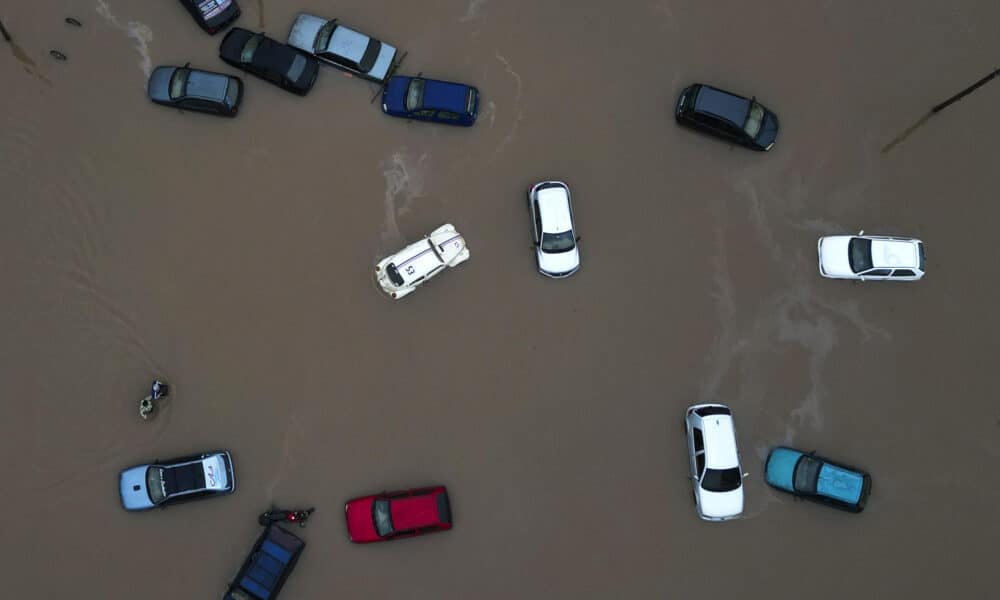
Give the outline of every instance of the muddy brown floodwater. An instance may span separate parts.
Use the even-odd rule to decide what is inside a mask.
[[[816,2],[350,0],[244,1],[240,26],[257,27],[263,6],[268,34],[283,40],[298,9],[333,17],[410,51],[401,71],[473,83],[483,91],[483,112],[471,130],[405,122],[381,115],[371,86],[326,67],[308,97],[295,97],[250,76],[240,117],[228,120],[152,106],[144,94],[150,67],[176,63],[234,73],[216,57],[220,36],[206,36],[175,2],[11,0],[0,16],[18,46],[0,46],[0,245],[3,486],[3,598],[218,598],[257,534],[256,515],[270,505],[318,507],[302,535],[309,544],[282,598],[595,598],[989,598],[999,522],[1000,415],[995,385],[1000,303],[997,189],[1000,82],[992,82],[933,118],[885,155],[879,150],[938,103],[1000,65],[1000,5],[994,1]],[[734,411],[747,481],[746,519],[726,524],[703,524],[694,513],[681,420],[685,406],[705,399],[727,402]],[[116,489],[118,471],[135,463],[220,447],[232,450],[239,482],[236,495],[149,513],[124,513]],[[359,547],[347,542],[342,505],[354,495],[437,482],[449,486],[457,526],[449,534]],[[782,496],[763,484],[762,461],[769,447],[783,442],[864,467],[875,477],[867,512],[855,517]],[[782,130],[772,153],[754,154],[676,127],[670,111],[680,89],[695,80],[757,96],[780,116]],[[928,247],[928,276],[916,284],[851,284],[818,277],[816,237],[859,230],[920,236]],[[548,281],[534,270],[524,196],[527,185],[542,178],[562,178],[572,187],[584,267],[568,281]],[[374,261],[444,222],[453,222],[469,241],[473,259],[396,304],[379,293],[370,276]],[[171,402],[149,423],[138,418],[136,403],[157,374],[173,384]],[[71,60],[51,60],[53,47]]]

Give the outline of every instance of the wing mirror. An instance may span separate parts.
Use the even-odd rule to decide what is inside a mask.
[[[750,475],[750,473],[746,472],[742,474],[743,479],[744,478],[748,478]]]
[[[576,242],[580,242],[582,238],[582,236],[577,236],[575,239]]]
[[[860,236],[864,235],[864,229],[861,229],[858,234],[858,236]]]

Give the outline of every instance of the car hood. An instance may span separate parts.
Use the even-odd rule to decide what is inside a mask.
[[[818,246],[819,261],[823,274],[834,276],[855,276],[850,266],[848,246],[852,236],[829,236],[820,238]]]
[[[396,54],[396,48],[382,41],[380,52],[372,68],[367,75],[379,81],[383,80],[389,73]]]
[[[710,492],[698,486],[700,513],[705,518],[715,520],[721,520],[739,517],[743,513],[744,500],[743,485],[738,488],[727,492]]]
[[[301,13],[296,18],[293,24],[288,37],[288,44],[306,51],[311,54],[315,52],[314,44],[319,30],[324,26],[327,21],[321,18],[307,14]]]
[[[349,535],[351,540],[355,542],[365,542],[376,541],[381,539],[376,532],[374,526],[373,513],[374,497],[367,497],[354,500],[347,503],[345,510]]]
[[[570,275],[578,269],[580,265],[580,259],[578,247],[576,245],[572,250],[558,253],[549,253],[538,248],[537,253],[539,269],[544,273],[553,276],[562,277]]]
[[[151,100],[165,102],[170,100],[169,93],[170,82],[173,75],[177,68],[173,66],[163,66],[155,68],[149,78],[147,89],[148,95]]]
[[[802,455],[799,451],[788,448],[780,447],[772,449],[765,466],[767,483],[773,486],[789,492],[794,492],[793,481],[795,468]]]
[[[405,98],[407,90],[412,78],[405,76],[392,76],[386,85],[383,92],[383,104],[386,110],[392,112],[405,112]]]
[[[757,144],[762,148],[766,150],[776,142],[779,126],[777,117],[774,113],[767,111],[759,133],[756,140]]]
[[[120,475],[120,494],[123,507],[128,510],[143,510],[155,507],[149,497],[146,487],[146,476],[147,466],[138,466],[123,471]]]

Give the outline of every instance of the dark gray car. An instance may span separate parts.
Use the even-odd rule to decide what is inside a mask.
[[[772,148],[776,140],[779,126],[777,116],[753,98],[747,98],[703,84],[694,84],[684,89],[678,99],[675,108],[675,116],[678,123],[742,145],[754,150],[766,151]]]
[[[190,110],[231,117],[236,116],[243,94],[243,83],[238,77],[184,67],[168,66],[160,66],[153,71],[148,82],[148,95],[153,102],[186,110]]]

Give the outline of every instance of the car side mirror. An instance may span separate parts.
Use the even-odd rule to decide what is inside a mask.
[[[750,475],[750,473],[746,472],[747,473],[743,473],[742,476],[744,478],[748,478]]]
[[[858,234],[858,236],[862,236],[864,233],[864,229],[861,229]]]
[[[576,242],[580,242],[582,238],[581,236],[577,236],[575,239]]]

